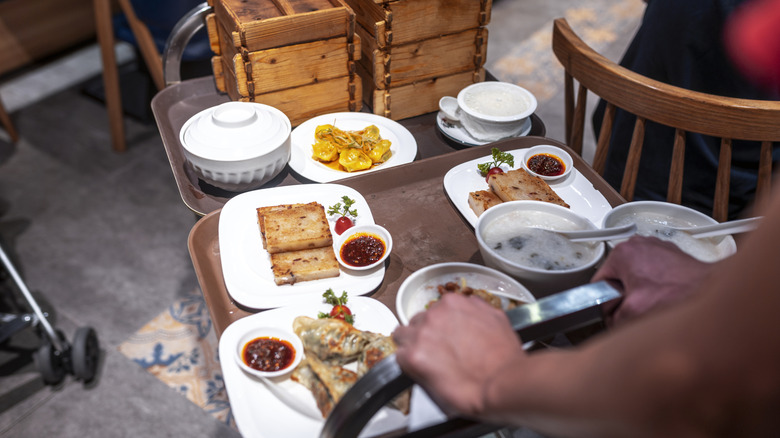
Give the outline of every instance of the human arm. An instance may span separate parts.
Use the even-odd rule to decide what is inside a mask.
[[[611,252],[592,279],[593,282],[606,280],[622,291],[624,298],[613,313],[608,318],[608,323],[618,325],[655,309],[671,305],[690,295],[710,272],[714,265],[702,262],[686,254],[674,244],[654,237],[636,236],[616,246]]]
[[[466,299],[455,297],[438,303],[422,316],[413,318],[413,325],[396,330],[398,364],[427,390],[447,411],[484,421],[527,426],[543,433],[561,436],[680,436],[697,435],[746,436],[777,433],[780,420],[775,414],[780,401],[780,341],[776,336],[780,306],[778,256],[780,228],[770,226],[780,221],[780,197],[776,198],[766,217],[765,225],[745,240],[738,253],[702,279],[696,291],[688,299],[610,331],[575,348],[524,354],[517,339],[512,343],[497,316],[481,321],[476,304],[469,313]],[[477,348],[498,354],[481,354],[484,364],[468,367],[450,367]],[[479,339],[496,341],[485,348]]]

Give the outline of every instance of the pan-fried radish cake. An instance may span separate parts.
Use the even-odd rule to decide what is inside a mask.
[[[468,204],[477,216],[478,217],[489,208],[503,202],[493,191],[483,190],[469,193]]]
[[[531,175],[523,169],[516,169],[503,173],[493,174],[488,177],[488,183],[491,189],[502,201],[525,200],[533,200],[547,202],[569,208],[569,205],[553,191],[551,187],[541,178]]]
[[[332,235],[324,208],[319,203],[310,203],[308,204],[287,206],[287,208],[269,211],[263,214],[264,226],[263,226],[267,249],[269,253],[274,253],[324,247],[332,245]]]
[[[337,277],[340,275],[339,264],[335,256],[332,246],[326,247],[276,253],[270,255],[272,268],[274,276],[274,280],[277,285],[294,284],[297,282],[315,280],[325,278]]]

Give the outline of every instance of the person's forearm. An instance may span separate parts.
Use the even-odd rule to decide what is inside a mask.
[[[486,390],[486,414],[496,421],[526,426],[551,435],[584,437],[635,436],[646,433],[650,436],[679,436],[682,429],[694,427],[686,423],[692,420],[687,411],[703,395],[701,377],[696,372],[701,365],[692,351],[677,342],[665,343],[660,341],[670,335],[658,330],[654,322],[628,328],[607,338],[594,340],[590,345],[568,351],[545,351],[532,354],[524,365],[521,373],[509,368],[496,376]]]
[[[644,318],[570,351],[539,352],[524,360],[521,369],[503,368],[486,387],[484,418],[528,426],[542,432],[563,436],[639,436],[740,435],[747,431],[757,432],[778,431],[774,413],[780,405],[780,343],[776,340],[777,327],[780,323],[780,297],[777,264],[780,245],[780,229],[770,228],[774,218],[780,218],[779,200],[774,205],[760,234],[746,241],[736,256],[720,265],[695,297],[676,307]],[[739,424],[740,431],[729,429]]]

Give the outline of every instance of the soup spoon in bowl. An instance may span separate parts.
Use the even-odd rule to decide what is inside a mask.
[[[685,232],[695,238],[703,238],[716,237],[752,231],[758,227],[761,221],[762,217],[754,217],[750,218],[735,220],[709,225],[681,228],[672,228],[673,230]]]
[[[585,230],[561,231],[556,230],[551,232],[557,233],[572,242],[585,242],[606,241],[626,238],[636,233],[637,229],[636,224],[632,223],[626,225],[615,227],[601,229]]]

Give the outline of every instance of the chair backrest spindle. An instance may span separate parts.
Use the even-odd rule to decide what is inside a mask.
[[[687,134],[699,134],[721,139],[713,205],[712,217],[720,221],[728,219],[729,207],[733,140],[761,142],[760,153],[756,152],[757,197],[767,196],[772,177],[774,142],[780,141],[780,102],[723,97],[687,90],[645,77],[623,67],[594,51],[574,33],[565,19],[557,19],[554,23],[552,47],[556,57],[564,67],[566,138],[571,148],[581,154],[583,142],[586,101],[588,91],[606,102],[605,111],[593,161],[593,167],[600,174],[604,175],[611,139],[611,134],[618,108],[637,117],[620,186],[620,193],[627,201],[634,198],[642,150],[656,148],[654,144],[643,144],[646,124],[650,122],[674,128],[673,145],[671,151],[667,196],[669,202],[680,203],[682,199]],[[579,86],[575,102],[574,84],[575,80]]]
[[[669,183],[667,201],[678,204],[681,203],[683,184],[682,186],[685,151],[685,131],[681,129],[677,128],[675,132],[671,166],[670,168]]]

